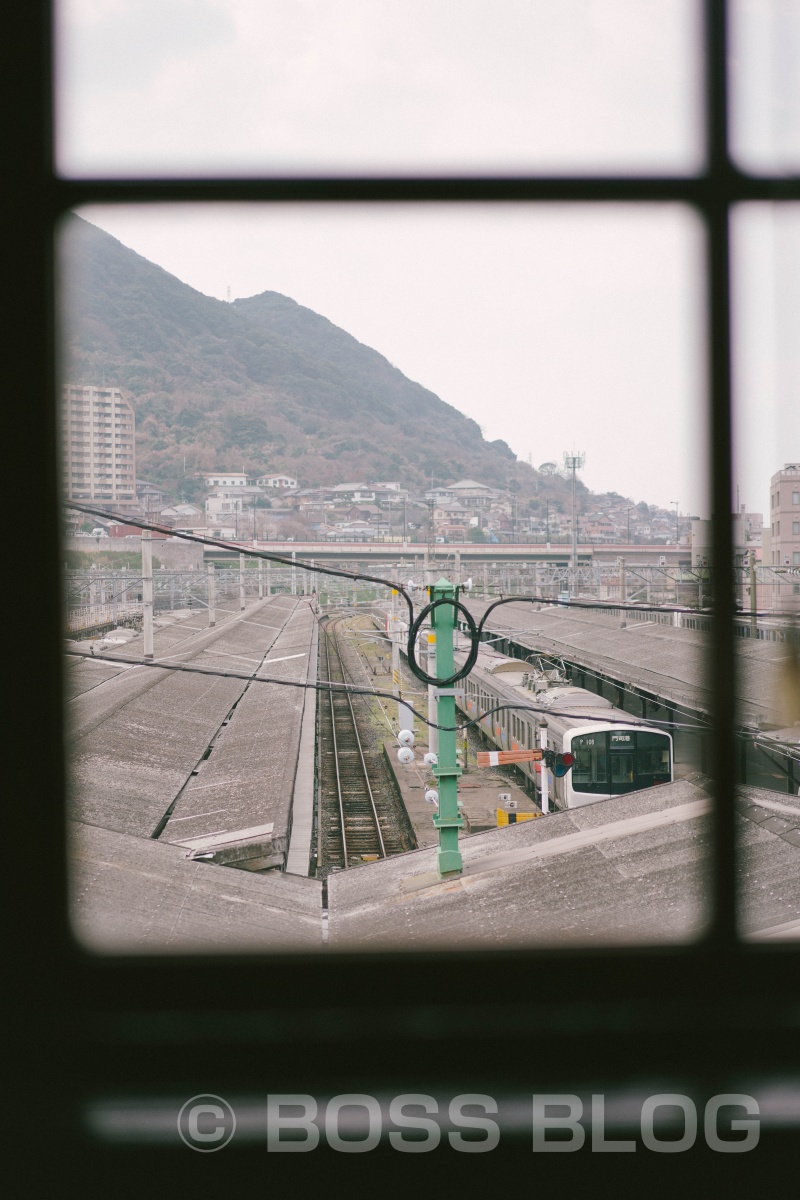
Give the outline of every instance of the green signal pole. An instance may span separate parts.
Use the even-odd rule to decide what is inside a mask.
[[[458,848],[458,832],[464,823],[458,808],[458,779],[462,772],[457,764],[456,733],[438,730],[438,763],[432,770],[438,781],[439,803],[438,812],[432,821],[439,832],[438,873],[442,877],[460,872],[463,866],[462,857]],[[431,622],[436,640],[436,674],[438,678],[447,678],[455,672],[454,653],[455,610],[450,604],[442,604],[431,613]],[[455,728],[456,722],[455,692],[453,688],[437,689],[437,724]],[[431,601],[457,598],[457,589],[443,577],[430,588]]]

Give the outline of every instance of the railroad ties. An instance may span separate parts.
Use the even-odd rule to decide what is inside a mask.
[[[322,875],[367,861],[384,858],[407,849],[397,828],[396,797],[388,795],[388,787],[381,774],[381,764],[372,762],[373,756],[359,733],[352,697],[348,692],[320,694],[319,713],[319,807],[318,874]],[[330,621],[324,629],[320,649],[320,667],[327,681],[335,683],[351,683],[338,642],[336,621]]]

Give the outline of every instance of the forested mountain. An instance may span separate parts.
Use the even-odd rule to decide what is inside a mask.
[[[382,356],[318,314],[273,291],[227,303],[203,295],[79,217],[71,216],[64,225],[60,260],[63,295],[63,378],[76,382],[123,387],[134,403],[137,423],[137,473],[185,496],[193,491],[188,479],[204,469],[244,469],[253,474],[290,470],[306,486],[355,479],[395,479],[415,488],[468,476],[499,487],[515,481],[525,493],[535,486],[536,472],[517,460],[504,441],[486,442],[477,424],[401,373]]]

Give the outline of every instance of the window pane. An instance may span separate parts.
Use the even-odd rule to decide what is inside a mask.
[[[501,0],[405,0],[308,0],[296,5],[267,0],[164,0],[156,6],[141,0],[121,5],[62,0],[57,4],[58,166],[65,175],[388,173],[692,172],[702,159],[698,0]]]
[[[736,455],[735,460],[739,514],[735,522],[738,561],[736,585],[744,611],[739,630],[741,747],[740,854],[742,875],[741,922],[744,932],[757,937],[797,937],[795,926],[800,913],[795,885],[800,824],[800,690],[798,686],[798,613],[800,609],[800,532],[795,497],[800,497],[800,427],[796,399],[800,375],[798,352],[800,297],[800,205],[746,205],[737,212],[733,223],[735,324],[738,348],[735,376]]]
[[[794,0],[730,0],[730,23],[731,145],[733,154],[745,169],[758,173],[796,173],[800,164],[800,76],[797,65],[800,58],[800,10]]]
[[[63,481],[74,504],[87,496],[121,513],[116,523],[72,509],[64,556],[72,655],[68,668],[73,792],[73,920],[80,937],[96,950],[279,949],[329,947],[464,945],[639,943],[693,939],[704,930],[707,799],[702,778],[709,695],[705,664],[704,574],[693,563],[692,529],[707,522],[701,230],[692,211],[676,206],[218,206],[97,207],[67,219],[61,232]],[[326,561],[420,585],[428,573],[474,582],[465,599],[477,619],[499,595],[537,598],[496,609],[461,709],[472,730],[460,744],[464,888],[437,878],[434,787],[425,690],[397,663],[404,698],[418,711],[413,766],[399,766],[389,629],[404,616],[378,587],[325,576]],[[345,708],[293,685],[342,678],[389,694],[355,706],[378,807],[385,847],[370,849],[355,744],[332,740]],[[245,558],[163,537],[152,540],[155,667],[145,666],[146,546],[124,518],[138,513],[169,527],[240,544]],[[554,763],[546,797],[532,757],[520,767],[477,765],[479,751],[539,749],[545,734],[549,753],[576,756],[573,772]],[[331,800],[337,777],[356,832],[339,847]],[[251,553],[263,546],[316,563],[314,571],[261,563]],[[112,490],[133,472],[136,501]],[[307,820],[305,859],[293,840]],[[573,465],[577,562],[572,562]],[[517,707],[490,714],[499,697]]]

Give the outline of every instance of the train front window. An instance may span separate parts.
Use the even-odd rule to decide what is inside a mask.
[[[599,732],[594,734],[573,738],[572,751],[575,756],[575,763],[572,769],[572,786],[575,791],[606,793],[608,788],[608,733]]]
[[[634,757],[630,751],[620,751],[612,748],[611,759],[611,780],[612,788],[616,785],[632,785],[634,781]]]
[[[670,778],[670,755],[669,742],[663,734],[640,732],[636,733],[636,775],[641,787],[651,783],[668,782]]]
[[[601,795],[618,794],[670,780],[671,770],[669,742],[664,734],[630,730],[632,731],[601,731],[573,738],[571,749],[576,761],[571,773],[573,791]]]

